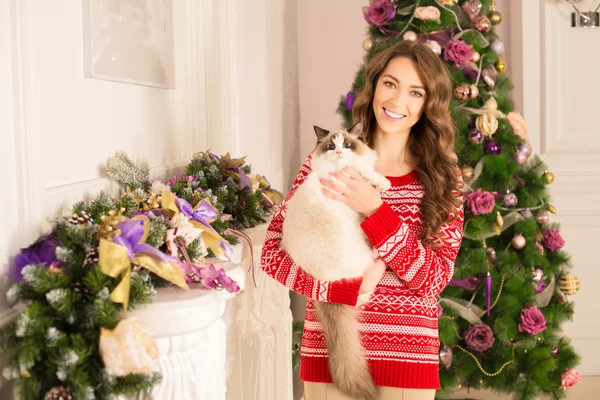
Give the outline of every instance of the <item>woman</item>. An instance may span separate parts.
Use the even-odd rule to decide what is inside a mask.
[[[361,227],[379,255],[361,278],[328,282],[316,280],[302,270],[280,246],[287,202],[310,172],[311,155],[306,159],[286,199],[274,216],[267,233],[262,255],[262,267],[265,272],[290,289],[309,298],[306,310],[306,324],[303,336],[300,377],[305,383],[306,400],[349,399],[332,384],[328,368],[327,349],[321,327],[316,316],[313,301],[335,302],[359,307],[360,333],[373,380],[379,387],[379,399],[433,399],[439,386],[437,297],[451,279],[462,236],[463,213],[460,192],[461,180],[453,147],[455,128],[449,112],[452,88],[448,72],[440,59],[426,46],[412,42],[402,41],[373,57],[367,66],[365,86],[357,97],[352,111],[354,122],[362,122],[367,142],[379,155],[375,169],[391,181],[393,188],[381,194],[352,169],[345,170],[349,177],[338,173],[336,177],[346,185],[340,186],[327,179],[321,182],[335,193],[323,189],[326,195],[342,202],[366,217]],[[358,295],[372,292],[367,302],[357,305]]]

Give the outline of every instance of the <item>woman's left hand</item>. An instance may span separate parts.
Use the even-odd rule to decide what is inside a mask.
[[[355,211],[368,217],[374,213],[383,203],[380,192],[376,189],[359,174],[354,168],[346,167],[340,172],[332,173],[332,175],[345,185],[340,185],[329,179],[321,179],[321,183],[326,187],[322,189],[324,194],[329,198],[341,201]]]

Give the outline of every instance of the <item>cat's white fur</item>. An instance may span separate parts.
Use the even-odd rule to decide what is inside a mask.
[[[331,281],[362,276],[366,268],[373,261],[372,246],[368,245],[366,236],[359,225],[365,218],[343,203],[325,196],[322,192],[321,178],[334,179],[329,173],[339,171],[347,166],[355,168],[363,177],[381,191],[389,190],[390,181],[374,170],[377,153],[365,145],[360,154],[343,147],[344,137],[341,132],[335,132],[333,140],[337,148],[319,155],[315,154],[311,160],[311,172],[288,202],[283,228],[283,246],[295,263],[312,276],[320,280]],[[336,154],[336,150],[341,150],[341,155]]]

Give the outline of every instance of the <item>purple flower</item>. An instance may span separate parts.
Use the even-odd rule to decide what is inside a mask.
[[[346,96],[346,107],[348,110],[352,110],[354,104],[355,98],[355,97],[354,93],[350,92],[348,92]]]
[[[464,334],[464,337],[467,347],[475,351],[483,352],[491,348],[495,340],[494,335],[492,330],[489,326],[484,324],[479,324],[481,325],[472,326],[467,329]]]
[[[195,176],[191,175],[185,177],[185,182],[188,183],[192,183],[197,182],[197,178]]]
[[[520,321],[518,327],[520,332],[526,332],[533,335],[540,333],[546,329],[546,321],[544,315],[537,307],[533,306],[528,308],[523,309],[520,316]]]
[[[132,215],[142,215],[148,217],[153,217],[158,219],[162,219],[165,223],[169,223],[170,219],[166,210],[162,209],[153,209],[143,212],[139,211],[133,212]]]
[[[380,27],[384,25],[395,18],[396,15],[397,5],[388,0],[377,0],[367,7],[363,7],[363,14],[366,21],[367,22],[376,26]]]
[[[225,270],[221,268],[221,269],[218,270],[218,280],[222,287],[230,293],[237,293],[241,290],[240,289],[239,285],[233,280],[229,277],[226,274]]]
[[[18,282],[22,282],[23,278],[21,271],[26,265],[43,265],[47,267],[54,262],[58,261],[55,255],[57,244],[53,233],[41,238],[36,242],[30,246],[24,249],[15,257],[8,274],[10,278]]]
[[[555,251],[559,250],[563,247],[565,243],[559,232],[555,229],[550,228],[545,230],[544,235],[543,243],[546,248],[551,251]]]
[[[495,198],[493,194],[489,192],[483,191],[481,189],[477,189],[476,191],[471,193],[467,199],[467,203],[471,210],[474,215],[481,215],[488,214],[492,212],[495,206]]]
[[[171,186],[175,185],[178,180],[179,180],[180,176],[176,175],[166,182],[166,184]]]
[[[472,46],[467,44],[464,41],[458,40],[454,41],[450,41],[446,47],[444,51],[444,58],[446,61],[450,61],[454,62],[457,67],[463,66],[469,62],[472,58],[473,53]]]
[[[205,268],[198,268],[197,271],[200,277],[200,282],[208,289],[214,289],[218,288],[218,282],[217,280],[218,276],[218,272],[215,268],[211,263],[210,266]]]

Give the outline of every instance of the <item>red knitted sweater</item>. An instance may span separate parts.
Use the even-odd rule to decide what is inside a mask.
[[[412,172],[401,177],[388,177],[392,184],[391,189],[382,194],[383,205],[360,225],[389,267],[368,301],[360,306],[358,314],[360,335],[374,381],[378,386],[431,389],[439,388],[439,351],[437,297],[452,277],[455,259],[461,244],[464,215],[461,207],[457,210],[455,219],[441,227],[440,248],[424,247],[419,239],[422,233],[420,206],[423,188],[416,178],[416,174]],[[355,306],[362,278],[334,281],[318,281],[301,269],[281,247],[282,227],[286,212],[286,203],[311,171],[309,155],[302,167],[288,195],[275,214],[267,231],[261,259],[262,270],[288,288],[310,299],[307,303],[301,353],[300,377],[304,381],[330,383],[327,348],[322,328],[315,311],[313,301],[334,302]]]

